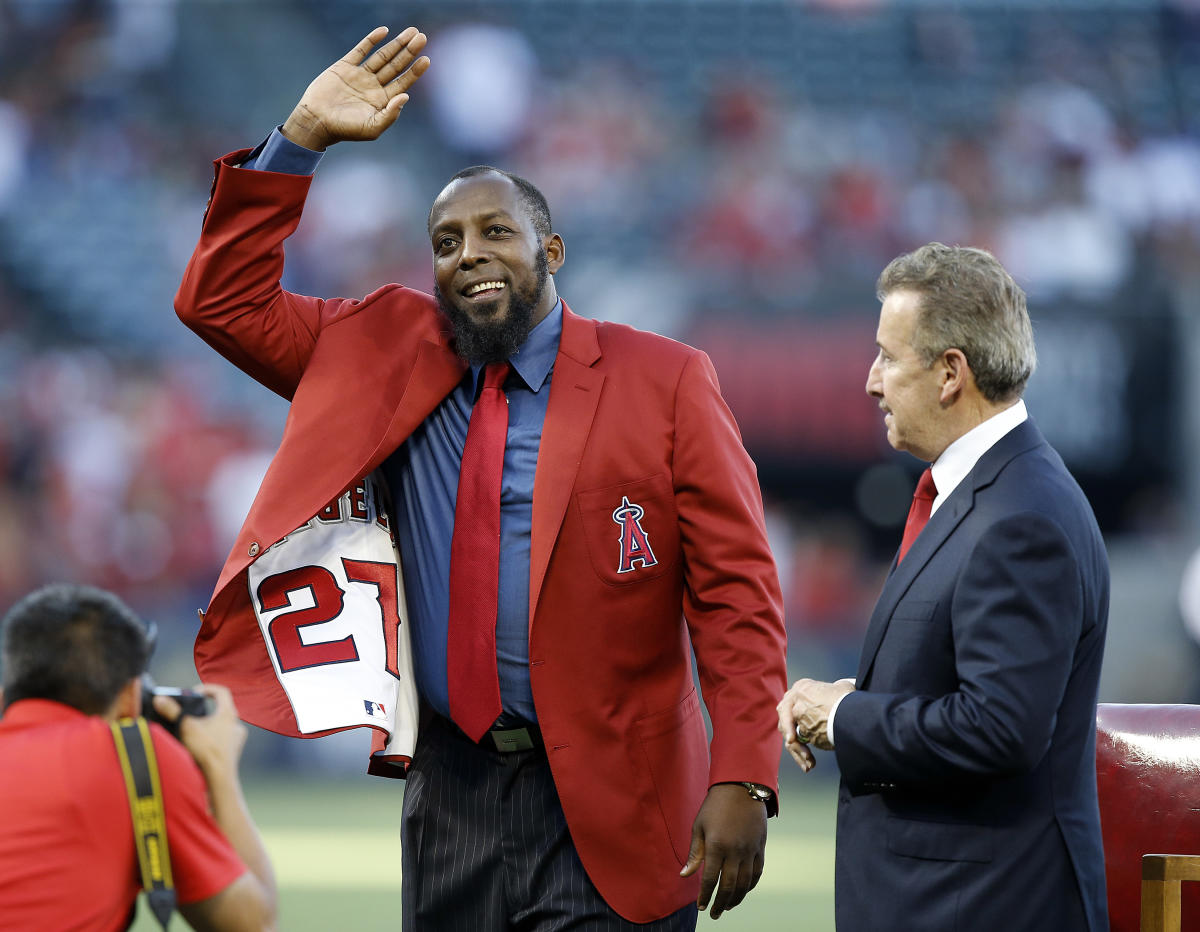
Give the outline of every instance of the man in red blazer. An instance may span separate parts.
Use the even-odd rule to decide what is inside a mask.
[[[785,683],[785,640],[777,575],[767,542],[756,474],[705,353],[656,335],[576,316],[557,296],[553,278],[566,256],[541,193],[526,181],[485,166],[461,172],[437,197],[429,217],[437,297],[389,283],[361,300],[311,298],[282,290],[283,242],[297,226],[319,152],[338,141],[375,139],[395,120],[425,67],[424,36],[411,27],[381,47],[382,26],[312,82],[288,120],[258,149],[220,158],[203,232],[175,300],[180,319],[243,371],[292,402],[282,442],[224,568],[195,646],[201,675],[231,684],[246,719],[285,734],[313,736],[360,725],[380,730],[381,757],[405,760],[404,727],[380,685],[415,679],[420,695],[420,731],[408,770],[402,838],[404,928],[556,928],[569,919],[583,928],[691,929],[711,897],[713,917],[741,902],[762,871],[767,815],[774,812],[778,757],[773,706]],[[455,514],[464,451],[495,371],[507,403],[495,589],[485,586],[495,621],[483,635],[492,672],[457,687],[450,667],[463,639],[450,633],[464,589],[450,575],[483,566],[495,529],[467,544],[453,535],[479,516]],[[479,736],[461,725],[463,703],[484,704],[499,684],[498,713]],[[688,657],[693,650],[713,733],[708,739]],[[412,677],[404,646],[412,638]]]

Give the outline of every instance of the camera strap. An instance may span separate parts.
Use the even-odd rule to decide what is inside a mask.
[[[143,887],[151,911],[165,931],[176,902],[167,841],[164,806],[156,756],[146,720],[139,718],[122,718],[111,726],[121,767],[128,793],[136,849]]]

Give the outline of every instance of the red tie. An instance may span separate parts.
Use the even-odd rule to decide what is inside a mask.
[[[906,521],[897,561],[897,565],[902,561],[912,544],[929,520],[932,504],[938,493],[932,477],[931,468],[927,467],[922,474],[917,485]]]
[[[472,739],[478,742],[501,713],[495,637],[497,611],[500,534],[500,493],[508,420],[508,401],[501,387],[510,369],[507,361],[486,366],[483,388],[472,410],[462,458],[451,547],[447,668],[451,719]]]

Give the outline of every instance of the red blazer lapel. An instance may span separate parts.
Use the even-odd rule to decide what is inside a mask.
[[[601,357],[595,321],[574,315],[564,301],[562,334],[551,381],[550,394],[538,457],[534,486],[530,567],[530,625],[535,617],[539,597],[549,560],[567,508],[598,404],[605,375],[590,367]]]
[[[409,379],[396,403],[393,417],[364,470],[369,471],[382,463],[452,391],[461,379],[468,366],[448,345],[426,340],[418,347],[418,354]]]

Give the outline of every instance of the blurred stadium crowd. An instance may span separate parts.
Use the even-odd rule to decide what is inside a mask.
[[[1114,555],[1114,611],[1103,699],[1172,702],[1198,698],[1178,600],[1183,561],[1200,542],[1195,461],[1200,452],[1200,128],[1200,2],[1133,0],[934,2],[867,0],[614,0],[403,3],[344,0],[0,0],[0,609],[46,579],[83,580],[113,589],[159,622],[169,655],[185,665],[195,621],[280,429],[287,407],[216,359],[174,319],[170,300],[198,231],[214,157],[258,142],[283,119],[309,79],[375,25],[416,23],[430,35],[431,72],[396,126],[376,144],[334,149],[323,162],[301,229],[289,244],[288,288],[308,293],[361,295],[385,281],[431,285],[425,211],[446,177],[464,165],[487,161],[528,176],[546,192],[569,250],[559,289],[578,311],[665,332],[710,351],[760,469],[787,599],[793,664],[811,676],[845,676],[900,531],[917,464],[888,451],[875,407],[861,390],[874,348],[874,277],[893,255],[933,239],[990,247],[1028,290],[1041,358],[1029,406],[1091,494]]]

